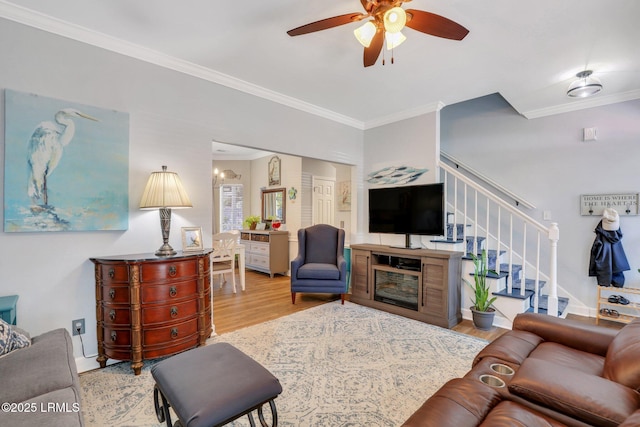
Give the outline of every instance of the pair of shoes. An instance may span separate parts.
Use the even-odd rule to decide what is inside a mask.
[[[627,305],[630,303],[628,299],[627,300],[624,296],[618,295],[612,295],[608,298],[608,302],[618,304]]]
[[[616,318],[620,316],[619,312],[617,310],[605,308],[603,308],[599,311],[601,315],[605,316],[612,317]]]

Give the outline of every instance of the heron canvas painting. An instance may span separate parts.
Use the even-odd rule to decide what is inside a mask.
[[[128,229],[128,188],[129,114],[11,90],[5,90],[5,147],[4,232],[123,230]]]

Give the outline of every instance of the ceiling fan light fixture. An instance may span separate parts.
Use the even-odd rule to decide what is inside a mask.
[[[603,86],[599,79],[592,76],[592,70],[586,70],[576,74],[577,79],[571,83],[567,91],[567,95],[570,97],[583,98],[597,94],[602,90]]]
[[[406,12],[400,7],[393,7],[385,12],[383,19],[384,26],[386,31],[390,33],[397,33],[401,31],[405,26],[406,22]]]
[[[370,47],[371,42],[377,31],[377,29],[375,25],[372,21],[368,21],[363,25],[354,30],[354,34],[357,40],[366,48]]]
[[[400,32],[395,33],[391,33],[387,31],[385,34],[386,44],[387,50],[391,50],[397,47],[404,42],[407,38]]]

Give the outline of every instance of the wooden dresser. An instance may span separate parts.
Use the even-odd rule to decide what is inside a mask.
[[[164,258],[158,257],[151,253],[90,258],[95,265],[95,285],[98,353],[97,360],[104,369],[108,358],[131,361],[131,366],[136,375],[140,374],[144,360],[170,355],[203,345],[212,332],[210,286],[210,249],[201,252],[179,253],[175,256]]]
[[[288,239],[289,233],[286,231],[241,230],[241,243],[245,246],[246,254],[246,259],[245,263],[246,267],[262,272],[269,273],[272,279],[275,273],[286,274],[289,269],[289,244]]]

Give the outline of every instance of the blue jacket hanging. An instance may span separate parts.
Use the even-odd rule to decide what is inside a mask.
[[[597,284],[601,286],[608,286],[623,287],[625,279],[623,271],[631,270],[623,248],[621,240],[623,235],[620,229],[612,230],[605,230],[602,225],[602,219],[595,229],[596,237],[591,250],[589,273],[590,277],[597,277]]]

